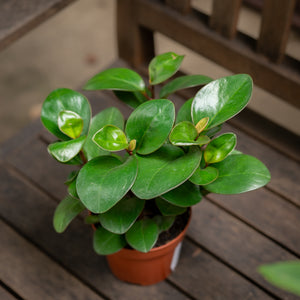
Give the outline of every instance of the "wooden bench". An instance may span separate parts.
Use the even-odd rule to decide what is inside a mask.
[[[230,196],[210,195],[194,208],[192,221],[183,245],[183,251],[178,268],[167,280],[154,286],[144,287],[127,284],[116,279],[109,271],[104,257],[98,256],[92,250],[92,229],[83,223],[82,217],[75,219],[66,232],[60,235],[56,233],[52,227],[52,215],[57,204],[66,193],[66,189],[63,183],[71,167],[58,164],[48,155],[46,147],[54,139],[43,128],[39,120],[30,125],[10,140],[0,146],[0,279],[0,299],[173,299],[295,299],[297,298],[268,284],[257,272],[257,267],[262,264],[276,261],[300,259],[299,145],[295,135],[266,120],[250,111],[245,111],[242,115],[225,126],[224,130],[236,132],[238,136],[238,148],[242,151],[255,156],[264,161],[271,171],[272,180],[265,188],[242,195]],[[106,107],[117,105],[127,117],[130,110],[109,92],[84,92],[91,101],[94,113]],[[154,9],[163,4],[157,1],[143,1],[133,10],[139,13],[147,8],[151,17]],[[132,61],[132,57],[128,57],[128,61],[143,64],[154,49],[146,47],[144,52],[140,51],[137,61]],[[142,27],[131,32],[138,35],[141,30],[150,38],[147,45],[153,41],[151,31]],[[177,95],[174,99],[176,105],[182,104],[185,98]],[[119,4],[119,14],[124,13],[122,5],[128,0],[121,0]],[[113,66],[128,66],[124,61],[119,61]],[[178,13],[166,8],[170,15],[179,17]],[[120,41],[120,49],[125,41]]]

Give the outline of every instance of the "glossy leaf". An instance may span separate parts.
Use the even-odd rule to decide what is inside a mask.
[[[117,91],[116,91],[114,93],[121,101],[125,103],[129,106],[135,109],[136,108],[141,104],[147,101],[148,100],[142,93],[138,92]]]
[[[104,110],[99,113],[95,116],[93,118],[91,122],[91,126],[89,132],[86,142],[84,145],[83,150],[88,160],[92,160],[91,159],[101,155],[107,155],[110,153],[102,149],[92,141],[92,138],[97,131],[106,125],[113,125],[123,130],[124,128],[124,119],[122,114],[116,107],[112,107]]]
[[[192,98],[188,100],[182,105],[177,114],[176,120],[176,124],[177,124],[184,121],[188,121],[192,123],[191,108],[193,100],[193,98]]]
[[[137,161],[134,156],[130,156],[123,164],[116,158],[112,156],[101,156],[91,160],[83,166],[78,175],[77,180],[77,192],[83,204],[93,213],[101,213],[105,212],[114,206],[117,202],[121,200],[131,187],[135,180],[137,172]]]
[[[55,211],[53,221],[53,225],[56,232],[61,233],[65,230],[72,220],[81,212],[85,209],[85,206],[77,199],[69,195],[70,196],[67,196],[60,202]]]
[[[179,90],[183,89],[197,86],[202,85],[204,85],[212,81],[213,79],[209,77],[202,75],[183,75],[185,76],[180,76],[166,84],[160,91],[159,97],[164,98],[173,93]]]
[[[171,101],[164,99],[158,99],[156,100],[152,100],[142,104],[130,115],[127,122],[125,131],[127,136],[130,141],[134,139],[137,141],[136,148],[137,153],[145,155],[155,151],[160,148],[167,138],[172,128],[174,122],[175,116],[175,110],[174,105]]]
[[[96,144],[104,150],[111,151],[118,151],[123,150],[128,148],[128,142],[124,132],[122,130],[115,126],[111,125],[106,125],[98,131],[95,134],[92,139]]]
[[[216,126],[231,118],[242,110],[247,104],[250,99],[252,91],[252,81],[250,76],[245,74],[239,74],[216,80],[208,84],[197,93],[192,104],[192,115],[193,123],[196,124],[204,117],[209,117],[209,122],[207,126],[208,129]]]
[[[270,174],[268,170],[264,164],[260,161],[254,157],[248,155],[240,154],[230,155],[224,160],[211,166],[215,167],[219,172],[219,177],[213,182],[205,186],[205,189],[211,192],[222,194],[236,194],[254,190],[263,186],[267,184],[270,180]]]
[[[58,122],[59,114],[63,111],[71,111],[79,115],[83,120],[83,124],[82,135],[87,135],[89,128],[91,116],[91,110],[90,105],[87,99],[81,94],[75,91],[68,89],[64,88],[60,88],[51,92],[46,99],[43,104],[41,114],[41,120],[44,126],[53,134],[57,137],[63,140],[69,140],[70,138],[60,130],[58,126]]]
[[[151,249],[155,244],[157,240],[159,232],[159,230],[158,226],[154,220],[150,219],[143,219],[134,223],[134,224],[127,232],[125,236],[128,243],[131,247],[139,251],[143,252],[147,252],[151,250]]]
[[[106,89],[110,90],[131,91],[145,91],[145,84],[143,80],[139,74],[132,70],[125,68],[112,68],[101,72],[93,77],[88,81],[84,87],[84,89],[89,90],[101,90]]]
[[[93,247],[95,252],[100,255],[107,255],[112,254],[119,251],[120,250],[127,244],[125,239],[123,235],[118,235],[111,232],[101,227],[94,232],[93,241]]]
[[[198,133],[195,127],[192,123],[187,121],[183,121],[183,122],[177,124],[173,129],[170,134],[169,138],[170,142],[174,145],[188,146],[189,145],[196,145],[196,139],[198,135]]]
[[[58,122],[59,129],[65,134],[71,138],[74,139],[79,137],[82,131],[83,127],[83,120],[77,113],[70,111],[63,111],[59,113]]]
[[[152,59],[149,65],[149,76],[150,84],[155,85],[160,83],[164,81],[174,75],[178,70],[181,64],[184,57],[176,54],[173,52],[168,52],[157,56]]]
[[[68,186],[68,192],[71,196],[76,198],[79,199],[79,197],[77,193],[76,186],[76,177]]]
[[[54,158],[60,162],[65,163],[69,161],[75,157],[80,151],[81,150],[86,139],[85,135],[80,137],[79,138],[72,140],[66,141],[53,143],[48,146],[48,151]]]
[[[157,224],[159,229],[159,233],[166,231],[170,229],[174,223],[176,217],[174,216],[167,216],[155,215],[153,218],[153,219],[156,223]]]
[[[182,207],[174,205],[168,202],[161,198],[156,198],[155,202],[162,215],[167,216],[176,216],[182,214],[186,211],[186,207]]]
[[[203,169],[199,168],[196,169],[196,170],[189,180],[193,183],[197,185],[206,185],[215,181],[218,177],[219,172],[216,168],[209,166]]]
[[[287,261],[283,262],[279,262],[271,264],[263,265],[259,267],[259,271],[267,281],[280,288],[295,294],[296,295],[300,296],[300,261]]]
[[[121,200],[113,207],[108,211],[100,215],[99,214],[99,219],[102,226],[106,229],[114,233],[118,234],[122,234],[128,231],[128,230],[133,224],[140,214],[144,206],[145,202],[144,200],[139,199],[135,197],[125,198]]]
[[[158,151],[146,156],[137,155],[139,171],[135,182],[132,188],[133,193],[138,197],[142,199],[151,199],[166,193],[180,185],[188,179],[199,165],[201,158],[201,152],[199,147],[190,147],[188,153],[186,154],[179,148],[169,145],[163,145]]]
[[[194,205],[200,202],[202,198],[199,187],[195,185],[189,181],[187,181],[182,184],[176,188],[160,196],[162,198],[172,204],[177,205],[175,206],[188,207]]]
[[[219,162],[226,158],[234,149],[235,148],[237,139],[235,134],[231,133],[225,133],[212,140],[207,146],[204,152],[204,158],[207,164],[209,164]]]

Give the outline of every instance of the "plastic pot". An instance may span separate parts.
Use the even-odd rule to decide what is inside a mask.
[[[130,249],[125,248],[117,252],[106,257],[111,270],[114,275],[121,280],[131,283],[142,285],[151,285],[159,282],[167,278],[170,273],[175,269],[178,261],[182,242],[191,219],[191,213],[189,219],[184,229],[177,237],[166,244],[152,249],[149,252],[145,253]]]

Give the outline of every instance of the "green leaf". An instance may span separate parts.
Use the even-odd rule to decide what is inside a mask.
[[[196,145],[196,139],[198,135],[198,133],[195,127],[191,122],[187,121],[183,121],[183,122],[178,123],[172,130],[169,137],[170,142],[174,145],[188,146],[189,145]]]
[[[59,113],[58,122],[59,129],[65,134],[71,138],[74,139],[79,137],[82,131],[83,127],[83,120],[77,113],[70,111],[63,111]]]
[[[172,76],[177,72],[180,67],[181,64],[184,57],[176,54],[173,52],[169,52],[157,56],[152,59],[149,65],[149,72],[150,84],[155,85],[160,83],[164,81]]]
[[[174,223],[176,217],[174,216],[167,216],[155,215],[153,218],[153,219],[156,223],[157,224],[159,229],[159,233],[169,230]]]
[[[197,93],[192,104],[192,115],[193,123],[196,124],[204,117],[209,117],[208,129],[223,123],[241,111],[247,104],[250,99],[252,91],[252,81],[250,76],[245,74],[240,74],[218,79],[208,84]]]
[[[264,164],[260,161],[254,157],[248,155],[240,154],[230,155],[224,160],[211,166],[215,167],[219,172],[219,177],[213,182],[205,186],[205,189],[211,192],[222,194],[236,194],[245,192],[253,190],[261,187],[267,184],[270,180],[270,174],[268,170]]]
[[[125,68],[112,68],[101,72],[93,77],[88,81],[84,87],[84,89],[89,90],[101,90],[106,89],[110,90],[131,91],[145,91],[145,84],[142,78],[139,74],[132,70]]]
[[[235,148],[237,139],[235,134],[231,133],[225,133],[212,140],[207,146],[204,152],[204,158],[206,163],[209,164],[219,162],[225,159],[234,149]]]
[[[85,206],[77,199],[69,195],[70,196],[67,196],[60,202],[55,211],[53,221],[53,225],[56,232],[61,233],[65,230],[72,220],[81,212],[85,209]]]
[[[147,101],[148,100],[142,93],[138,92],[117,91],[116,91],[114,93],[118,98],[129,106],[135,109],[136,108],[141,104]]]
[[[126,245],[126,241],[123,235],[118,235],[108,231],[101,227],[94,232],[93,241],[93,247],[95,252],[100,255],[107,255],[112,254],[119,251],[120,250]]]
[[[136,109],[132,113],[129,117],[127,122],[125,131],[127,136],[130,141],[134,139],[137,141],[136,148],[137,153],[145,155],[153,152],[162,146],[169,134],[172,128],[174,122],[175,116],[175,110],[174,105],[171,101],[164,99],[157,99],[146,102],[142,104]]]
[[[75,157],[80,151],[86,139],[85,135],[78,138],[73,140],[66,141],[53,143],[48,146],[48,151],[54,158],[60,162],[65,163],[69,161]]]
[[[76,186],[76,177],[68,186],[68,193],[72,196],[78,199],[79,199],[79,197],[77,193]]]
[[[99,113],[95,116],[93,118],[91,122],[91,126],[89,132],[86,142],[84,145],[83,150],[88,160],[92,160],[91,159],[101,155],[107,155],[110,153],[107,151],[105,151],[95,144],[91,139],[98,130],[106,125],[113,125],[123,130],[124,128],[124,119],[122,114],[116,107],[112,107],[104,110]]]
[[[290,292],[296,295],[300,296],[300,261],[287,261],[285,262],[280,262],[272,264],[263,265],[259,267],[259,271],[265,279],[274,285],[282,289]]]
[[[62,132],[59,128],[58,124],[59,114],[63,111],[70,111],[75,113],[80,116],[83,120],[83,128],[81,134],[86,136],[88,133],[91,116],[91,110],[90,105],[87,99],[81,94],[75,91],[68,89],[64,88],[60,88],[51,92],[46,99],[43,104],[41,114],[41,120],[44,126],[53,134],[57,137],[63,140],[69,140],[70,138]]]
[[[187,181],[182,184],[176,188],[160,196],[162,198],[172,204],[177,205],[175,206],[188,207],[194,205],[200,202],[202,198],[199,187],[195,185],[189,181]]]
[[[106,125],[98,131],[95,134],[92,139],[96,144],[104,150],[113,151],[118,151],[123,150],[128,148],[128,142],[124,132],[122,130],[115,126],[111,125]]]
[[[185,76],[180,76],[166,84],[160,91],[159,97],[164,98],[173,93],[179,90],[183,89],[197,86],[202,85],[204,85],[212,81],[213,79],[209,77],[202,75],[183,75]]]
[[[208,123],[209,119],[210,118],[206,117],[202,119],[195,125],[195,127],[198,133],[199,134],[205,129]]]
[[[86,224],[94,224],[99,223],[99,215],[90,215],[86,216],[84,221],[85,221]]]
[[[135,180],[137,173],[137,161],[134,156],[130,156],[123,164],[116,158],[112,156],[101,156],[91,160],[83,166],[78,175],[77,182],[77,192],[82,202],[88,209],[94,213],[102,213],[107,211],[123,198],[124,195],[129,191]]]
[[[150,199],[161,195],[179,186],[188,179],[199,165],[201,158],[201,152],[199,147],[190,147],[189,151],[186,155],[181,149],[171,145],[164,145],[157,151],[147,156],[143,156],[137,155],[138,163],[138,174],[135,182],[132,188],[132,192],[139,198],[144,199]]]
[[[192,98],[188,100],[182,105],[177,114],[176,121],[175,123],[177,124],[181,122],[186,121],[192,122],[191,109],[192,104],[193,100],[193,98]]]
[[[189,180],[193,183],[197,185],[206,185],[215,181],[218,177],[219,172],[216,168],[209,166],[203,169],[199,168],[196,169],[196,170]]]
[[[137,250],[142,252],[146,252],[150,251],[155,244],[157,240],[159,232],[158,226],[154,220],[150,219],[146,219],[144,220],[140,220],[134,223],[132,227],[128,230],[125,236],[128,243],[131,247]]]
[[[186,211],[186,207],[182,207],[174,205],[168,202],[161,198],[156,198],[155,202],[162,215],[167,216],[176,216],[182,214]]]
[[[119,234],[123,234],[128,231],[128,230],[134,223],[140,214],[143,209],[145,202],[144,200],[139,199],[135,197],[128,198],[124,198],[121,200],[113,207],[108,211],[100,215],[99,214],[99,219],[102,226],[106,229],[114,233]]]

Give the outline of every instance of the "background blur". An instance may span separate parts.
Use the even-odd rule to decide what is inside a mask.
[[[0,142],[7,139],[32,120],[39,117],[42,102],[52,90],[61,87],[76,88],[81,86],[87,79],[107,66],[117,58],[117,53],[115,27],[115,0],[79,0],[41,25],[7,48],[0,53],[0,101],[1,105],[0,116]],[[290,130],[300,134],[300,112],[293,107],[280,101],[280,99],[266,92],[259,88],[255,88],[250,105],[253,109],[264,115]],[[229,75],[230,72],[161,35],[157,34],[155,38],[158,39],[158,53],[172,51],[186,55],[183,65],[183,71],[193,74],[203,74],[216,78]],[[256,37],[260,24],[260,16],[250,9],[244,8],[237,27],[242,31]],[[291,56],[300,58],[300,32],[292,32],[289,39],[287,51]],[[203,12],[210,12],[212,3],[208,0],[193,0],[193,5]]]

